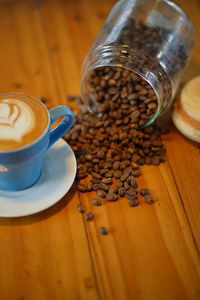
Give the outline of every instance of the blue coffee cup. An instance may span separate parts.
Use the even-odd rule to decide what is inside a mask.
[[[41,172],[42,164],[45,154],[50,147],[59,139],[64,136],[71,127],[74,121],[74,117],[72,112],[68,106],[62,105],[53,108],[48,110],[44,104],[34,97],[22,94],[1,94],[0,98],[15,98],[24,97],[33,99],[40,102],[40,104],[44,107],[46,111],[48,116],[48,120],[47,125],[45,129],[41,135],[35,140],[29,144],[25,146],[15,150],[3,151],[0,150],[0,189],[17,191],[25,189],[33,185],[39,179]],[[50,128],[54,121],[62,116],[63,118],[59,124],[52,130]],[[38,120],[35,122],[40,122],[40,116],[38,116]]]

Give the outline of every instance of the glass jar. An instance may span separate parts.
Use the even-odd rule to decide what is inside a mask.
[[[156,108],[152,114],[143,122],[145,126],[151,124],[156,118],[164,113],[171,105],[179,84],[183,72],[187,64],[193,48],[195,39],[195,32],[192,24],[185,13],[173,2],[166,0],[121,0],[116,3],[106,21],[94,44],[89,52],[86,56],[82,68],[81,92],[84,103],[91,112],[98,111],[99,104],[103,102],[101,95],[101,101],[98,101],[98,88],[99,80],[95,87],[91,83],[94,79],[96,70],[101,70],[106,67],[107,69],[123,68],[138,75],[150,85],[154,92],[157,104]],[[118,85],[118,90],[120,89],[120,85]]]

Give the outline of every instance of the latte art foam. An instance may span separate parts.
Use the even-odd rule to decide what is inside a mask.
[[[2,140],[21,141],[23,136],[32,130],[32,129],[35,125],[35,117],[33,112],[30,106],[29,106],[24,102],[20,101],[16,99],[5,99],[0,102],[0,139]]]
[[[2,94],[0,97],[0,151],[9,151],[15,150],[30,144],[40,137],[47,128],[49,120],[48,112],[42,103],[38,100],[32,97],[27,96],[22,94],[17,95],[7,94],[6,97]]]

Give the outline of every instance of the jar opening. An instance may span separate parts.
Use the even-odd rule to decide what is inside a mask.
[[[104,65],[95,68],[88,72],[81,84],[83,99],[89,111],[95,114],[103,113],[107,112],[118,124],[121,117],[128,118],[125,122],[131,122],[133,128],[142,128],[152,124],[159,114],[161,105],[159,95],[149,81],[140,74],[123,66]]]

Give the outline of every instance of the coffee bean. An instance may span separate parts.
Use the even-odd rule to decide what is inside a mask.
[[[77,175],[77,179],[83,179],[87,177],[87,173],[85,172],[79,172]]]
[[[121,181],[125,181],[129,176],[131,172],[131,170],[129,169],[125,169],[123,172],[121,177],[120,178]]]
[[[116,179],[115,184],[118,188],[123,187],[123,182],[121,180],[117,180]]]
[[[122,197],[124,197],[125,193],[125,188],[124,187],[120,187],[119,190],[119,195]]]
[[[132,187],[137,188],[138,186],[137,182],[135,181],[137,180],[135,180],[133,175],[129,176],[127,179],[127,183]]]
[[[102,175],[99,174],[94,172],[91,172],[91,174],[94,178],[101,179],[102,179]]]
[[[86,160],[88,161],[92,161],[93,158],[92,155],[88,154],[86,155],[85,156]]]
[[[96,178],[92,178],[91,183],[96,184],[98,184],[102,181],[100,179]]]
[[[115,171],[119,170],[120,164],[120,162],[119,161],[115,161],[113,165],[113,170]],[[114,177],[116,178],[115,175]]]
[[[151,193],[150,192],[148,189],[147,189],[143,188],[140,190],[140,194],[143,196],[144,196]]]
[[[118,187],[115,186],[115,187],[109,189],[108,192],[109,193],[113,193],[118,194]]]
[[[151,158],[150,157],[146,157],[146,164],[149,165],[151,164]]]
[[[127,162],[128,161],[124,160],[120,163],[120,169],[122,170],[126,168],[127,166]]]
[[[85,191],[89,192],[93,191],[93,184],[91,182],[87,184],[87,190]]]
[[[104,163],[104,168],[109,169],[111,169],[113,164],[114,163],[108,161]]]
[[[107,172],[107,173],[103,175],[107,178],[112,178],[113,177],[113,173],[111,172]]]
[[[138,170],[139,168],[138,164],[134,162],[133,163],[132,161],[131,166],[133,170]]]
[[[92,163],[97,164],[99,163],[99,159],[96,158],[92,160]]]
[[[77,189],[81,192],[86,192],[87,190],[87,185],[82,183],[79,183],[77,187]]]
[[[144,201],[148,204],[153,204],[154,203],[154,199],[152,198],[151,194],[146,194],[144,197]]]
[[[105,155],[105,152],[101,150],[97,152],[97,158],[99,159],[103,159]]]
[[[105,235],[109,234],[108,233],[108,231],[106,227],[102,226],[100,226],[99,229],[100,234]]]
[[[135,176],[136,177],[141,175],[141,170],[139,169],[137,170],[132,170],[132,172],[131,172],[133,176]]]
[[[107,193],[103,190],[99,189],[96,191],[96,195],[101,198],[105,198]]]
[[[132,188],[131,188],[125,192],[125,194],[131,196],[135,196],[136,197],[138,193],[137,192],[137,191]]]
[[[93,220],[93,213],[92,212],[88,212],[85,217],[86,222],[87,221],[89,221]]]
[[[111,202],[114,201],[118,200],[118,198],[116,194],[114,193],[108,193],[106,196],[107,201]]]
[[[99,189],[99,184],[93,184],[93,190],[96,191]]]
[[[103,169],[102,169],[98,172],[102,175],[103,175],[109,172],[109,170],[105,168]]]
[[[85,212],[85,209],[82,205],[78,204],[77,207],[76,207],[78,212],[83,213]]]
[[[134,200],[138,197],[137,196],[131,195],[127,195],[125,192],[125,197],[129,200]]]
[[[101,200],[97,198],[93,198],[91,201],[93,205],[97,206],[101,206],[102,205],[102,201]]]
[[[122,158],[121,155],[118,155],[114,156],[115,161],[121,161]]]
[[[114,172],[114,178],[119,179],[122,175],[122,171],[120,170],[118,170]]]
[[[91,72],[92,76],[88,78],[88,85],[92,84],[94,94],[96,95],[97,109],[96,114],[91,115],[86,111],[85,107],[80,106],[80,111],[77,113],[75,123],[66,139],[72,147],[75,152],[78,164],[77,179],[81,179],[87,177],[90,173],[93,178],[87,186],[87,191],[102,191],[110,194],[115,193],[110,189],[104,187],[104,189],[99,188],[99,184],[103,183],[107,185],[114,183],[117,189],[122,188],[121,192],[122,198],[125,192],[133,188],[137,188],[137,183],[134,177],[141,176],[141,171],[138,165],[149,164],[158,164],[166,159],[165,151],[160,138],[160,129],[155,125],[142,129],[138,129],[138,125],[145,124],[146,120],[157,110],[157,101],[154,92],[147,82],[137,75],[128,70],[124,70],[118,67],[102,67]],[[83,190],[83,186],[79,189]],[[130,194],[126,196],[132,197]]]
[[[160,158],[158,156],[154,156],[156,157],[153,157],[151,161],[153,165],[159,165],[160,161]]]
[[[130,185],[126,182],[124,182],[124,188],[126,191],[130,189]]]
[[[135,207],[139,205],[139,203],[138,199],[130,199],[128,203],[130,207]]]
[[[99,189],[103,190],[107,192],[108,192],[109,188],[107,187],[109,186],[104,183],[100,183],[99,185]]]
[[[110,178],[103,178],[102,181],[102,183],[104,183],[108,185],[112,184],[112,179]]]

